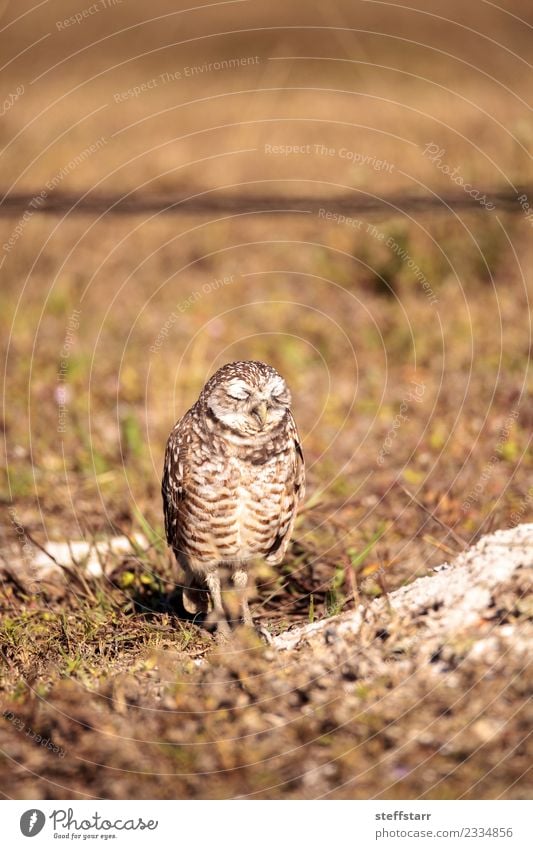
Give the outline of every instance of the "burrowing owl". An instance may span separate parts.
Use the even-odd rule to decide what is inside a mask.
[[[162,488],[167,540],[185,573],[184,606],[191,613],[206,611],[210,597],[219,632],[228,633],[228,626],[222,601],[220,573],[228,571],[241,595],[243,622],[252,624],[246,596],[247,562],[260,556],[274,566],[282,560],[289,542],[298,505],[304,495],[304,461],[296,426],[290,410],[291,397],[285,381],[273,367],[259,361],[242,361],[228,364],[218,370],[205,385],[196,403],[175,425],[167,443]]]

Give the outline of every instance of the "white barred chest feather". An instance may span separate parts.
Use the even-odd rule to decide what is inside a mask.
[[[294,438],[292,418],[269,439],[258,445],[235,444],[228,433],[222,438],[190,421],[191,411],[177,426],[169,440],[165,472],[168,490],[173,502],[167,535],[179,559],[185,555],[192,569],[217,563],[241,561],[261,557],[274,564],[280,561],[288,544],[298,502],[302,496],[303,482],[298,482],[299,447]],[[171,484],[180,481],[180,493]]]
[[[253,469],[256,476],[250,477],[249,462],[230,456],[223,470],[218,462],[208,461],[195,470],[190,478],[187,496],[184,500],[179,538],[191,561],[214,562],[245,560],[254,557],[268,555],[282,526],[286,526],[293,506],[287,495],[285,482],[290,462],[286,456],[280,455]]]

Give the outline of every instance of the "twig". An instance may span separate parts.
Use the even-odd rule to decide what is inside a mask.
[[[36,540],[26,531],[26,535],[33,544],[60,569],[64,571],[92,600],[96,601],[96,597],[90,588],[81,572],[79,573],[64,564],[61,563]]]
[[[382,560],[380,556],[379,561],[380,561],[376,576],[377,583],[380,587],[385,598],[386,605],[389,612],[391,612],[392,608],[389,598],[389,593],[385,577],[385,568]]]
[[[430,510],[418,499],[404,487],[401,483],[397,482],[397,484],[402,491],[421,509],[436,522],[446,531],[450,534],[457,543],[464,548],[469,544],[459,536],[453,529],[449,527],[437,516]]]
[[[424,541],[447,554],[451,556],[456,556],[457,552],[452,549],[448,546],[441,542],[435,539],[429,534],[425,534],[422,538]]]

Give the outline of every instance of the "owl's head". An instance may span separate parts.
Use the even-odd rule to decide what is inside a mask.
[[[200,397],[214,417],[232,430],[243,436],[251,436],[273,430],[284,418],[291,403],[290,392],[283,378],[273,367],[258,361],[242,361],[227,364],[218,370],[206,384]]]

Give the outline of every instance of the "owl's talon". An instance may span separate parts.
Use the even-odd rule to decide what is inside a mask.
[[[255,629],[257,633],[269,646],[273,646],[273,638],[265,626],[259,625],[254,625]]]

